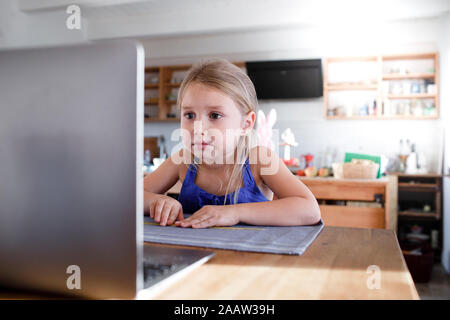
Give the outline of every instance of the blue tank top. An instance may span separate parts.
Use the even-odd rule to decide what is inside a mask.
[[[220,196],[209,193],[195,184],[195,180],[197,172],[196,167],[191,163],[188,169],[179,194],[178,199],[183,208],[183,213],[193,214],[194,213],[205,205],[223,205],[226,196],[227,197],[226,204],[233,204],[235,192]],[[243,187],[239,189],[238,199],[236,203],[245,203],[269,201],[260,190],[255,182],[251,172],[248,157],[243,167]]]

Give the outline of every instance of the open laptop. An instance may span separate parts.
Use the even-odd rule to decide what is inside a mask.
[[[87,298],[144,298],[152,295],[156,287],[208,260],[215,253],[205,250],[176,249],[148,244],[143,245],[143,148],[144,52],[141,46],[127,41],[109,41],[61,47],[0,51],[0,285]]]

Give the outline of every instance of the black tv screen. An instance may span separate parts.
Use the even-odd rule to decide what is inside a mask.
[[[312,59],[308,60],[294,60],[246,62],[247,72],[255,87],[258,99],[287,99],[306,98],[321,97],[323,94],[322,68],[320,59]]]

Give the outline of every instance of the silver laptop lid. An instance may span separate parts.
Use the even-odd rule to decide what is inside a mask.
[[[140,256],[142,249],[142,194],[144,55],[142,47],[130,42],[115,41],[64,47],[0,51],[0,284],[98,298],[133,298],[141,285]]]

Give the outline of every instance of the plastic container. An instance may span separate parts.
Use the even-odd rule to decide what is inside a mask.
[[[340,179],[376,179],[378,174],[379,166],[378,164],[365,162],[367,163],[355,162],[351,162],[347,163],[333,163],[332,165],[334,177]]]

